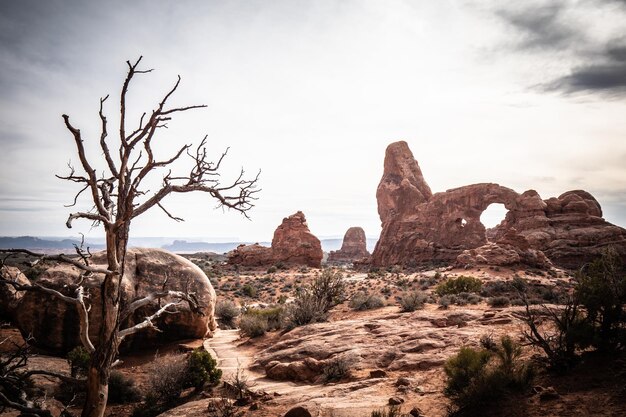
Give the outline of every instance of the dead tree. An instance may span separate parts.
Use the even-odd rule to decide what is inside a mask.
[[[207,106],[195,105],[180,107],[168,107],[168,101],[180,85],[180,76],[153,111],[143,114],[135,127],[131,128],[127,122],[126,97],[131,83],[135,76],[153,71],[138,69],[142,57],[135,62],[127,61],[128,72],[122,87],[120,98],[119,142],[116,153],[111,151],[107,120],[103,108],[108,96],[100,99],[99,113],[100,127],[100,146],[106,170],[101,176],[87,156],[81,131],[72,124],[68,115],[62,115],[65,126],[73,137],[80,162],[80,173],[71,167],[68,175],[59,178],[79,184],[81,188],[75,196],[72,207],[82,194],[87,193],[93,206],[91,210],[70,213],[66,223],[70,229],[74,220],[85,219],[104,228],[106,242],[107,268],[97,268],[89,265],[89,255],[79,250],[80,259],[54,259],[60,261],[68,261],[81,270],[85,279],[78,288],[74,297],[48,292],[52,290],[37,285],[23,286],[12,284],[16,290],[30,290],[47,292],[62,300],[76,305],[81,319],[81,342],[91,353],[92,358],[87,377],[87,396],[81,417],[103,417],[107,403],[110,369],[116,358],[121,341],[126,337],[153,325],[153,319],[173,308],[178,303],[167,303],[142,322],[130,328],[120,329],[120,323],[137,309],[161,297],[168,296],[193,304],[193,299],[183,292],[170,292],[155,294],[122,306],[120,282],[123,274],[131,221],[154,207],[160,208],[167,216],[176,221],[182,221],[164,208],[162,200],[174,193],[205,192],[217,201],[218,206],[234,210],[246,216],[256,199],[258,175],[247,180],[242,169],[236,179],[225,184],[220,181],[220,168],[228,149],[214,162],[210,161],[206,147],[206,136],[195,149],[185,144],[168,159],[159,160],[154,157],[153,146],[156,135],[178,113]],[[93,274],[101,274],[105,277],[99,281],[102,309],[102,321],[98,334],[98,343],[92,343],[86,330],[89,326],[84,297],[86,283]],[[151,193],[145,189],[146,179],[157,172],[164,173],[160,188]],[[187,173],[173,174],[171,168],[173,163],[184,157],[190,158],[191,168]]]

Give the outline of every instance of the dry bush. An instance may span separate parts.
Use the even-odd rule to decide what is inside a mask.
[[[403,312],[411,312],[423,308],[428,298],[426,294],[420,291],[415,291],[405,295],[401,297],[400,302],[400,307]]]
[[[358,291],[353,297],[350,302],[350,307],[355,310],[360,311],[374,309],[384,307],[385,303],[384,299],[380,296],[375,294],[370,294],[362,291]]]

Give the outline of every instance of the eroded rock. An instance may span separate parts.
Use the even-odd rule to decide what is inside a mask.
[[[305,265],[311,267],[320,268],[323,253],[319,239],[312,234],[308,227],[305,216],[302,212],[298,212],[285,218],[275,231],[270,249],[257,244],[251,245],[241,245],[228,254],[228,262],[233,265],[256,266],[268,266],[273,264],[282,263],[286,265]]]
[[[536,191],[530,190],[520,194],[511,189],[492,183],[474,184],[432,194],[406,142],[396,142],[388,146],[385,158],[385,169],[377,191],[378,207],[382,225],[382,232],[371,259],[374,266],[407,265],[429,262],[499,265],[526,264],[547,269],[552,264],[570,268],[575,268],[599,255],[606,247],[613,246],[626,261],[626,230],[605,221],[599,204],[591,194],[581,190],[569,191],[556,198],[543,201]],[[505,220],[487,233],[479,215],[492,203],[502,203],[508,211]]]

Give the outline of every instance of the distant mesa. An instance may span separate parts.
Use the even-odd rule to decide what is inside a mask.
[[[342,245],[340,250],[334,251],[330,251],[328,259],[328,263],[348,263],[356,261],[361,261],[365,258],[369,258],[370,254],[367,250],[366,245],[366,236],[364,230],[360,227],[351,227],[346,232],[344,236]]]
[[[502,265],[523,264],[541,267],[553,265],[569,268],[577,268],[599,255],[604,248],[612,245],[626,261],[626,230],[603,220],[600,204],[590,193],[582,190],[569,191],[556,198],[542,199],[536,191],[530,190],[520,194],[511,189],[492,183],[473,184],[433,194],[407,144],[403,141],[390,144],[386,151],[383,176],[377,190],[378,211],[382,224],[382,233],[370,260],[374,266],[384,266],[400,264],[409,266],[427,262],[455,263],[459,265]],[[493,203],[503,204],[508,211],[503,222],[488,232],[480,221],[481,214]]]
[[[285,218],[275,231],[270,248],[258,244],[248,245],[240,245],[234,250],[228,253],[228,263],[233,265],[254,266],[267,266],[278,263],[282,263],[286,265],[302,265],[319,268],[321,264],[323,253],[320,240],[310,232],[303,213],[300,211]]]

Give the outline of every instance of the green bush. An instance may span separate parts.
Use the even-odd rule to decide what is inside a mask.
[[[586,321],[593,329],[593,338],[591,344],[601,350],[610,350],[618,348],[626,348],[626,312],[623,308],[626,304],[626,272],[623,268],[619,254],[614,249],[607,249],[602,256],[581,270],[577,277],[578,283],[575,289],[575,296],[577,300],[586,310]]]
[[[120,371],[113,370],[110,375],[108,389],[108,399],[110,403],[122,404],[136,402],[141,398],[140,392],[136,386],[133,378],[124,376]]]
[[[462,275],[456,278],[451,278],[441,283],[437,286],[435,291],[438,295],[442,296],[447,295],[453,295],[458,294],[463,292],[474,293],[479,293],[482,287],[482,283],[479,279],[472,277]]]
[[[242,288],[242,291],[245,296],[252,298],[256,298],[258,292],[256,288],[249,284],[245,284]]]
[[[235,320],[240,314],[240,308],[233,302],[229,300],[219,300],[216,304],[215,311],[215,315],[222,325],[226,328],[235,328]]]
[[[415,291],[407,294],[401,297],[400,302],[400,307],[403,312],[411,312],[423,308],[426,301],[428,297],[424,292]]]
[[[447,384],[444,392],[460,410],[472,410],[476,411],[481,407],[502,397],[506,392],[519,392],[525,390],[531,385],[534,375],[533,369],[528,365],[520,361],[521,347],[508,336],[500,338],[500,343],[487,349],[475,349],[468,347],[462,347],[458,354],[449,359],[444,366],[444,370],[447,377]],[[486,344],[481,339],[481,343]]]
[[[380,308],[384,306],[385,302],[383,298],[378,295],[372,294],[367,293],[362,291],[358,291],[353,297],[350,301],[350,307],[355,310],[360,311]]]
[[[192,351],[187,360],[186,379],[185,386],[200,389],[207,383],[214,385],[219,382],[223,372],[217,368],[217,362],[210,354],[210,353],[201,348],[199,348]]]
[[[252,338],[261,336],[265,334],[268,329],[267,319],[261,316],[250,314],[244,314],[240,319],[239,323],[239,327],[242,333],[247,336]]]
[[[260,308],[247,308],[244,315],[258,317],[266,321],[267,325],[267,330],[277,330],[283,328],[285,323],[285,311],[284,307],[280,306],[270,306],[272,307]]]
[[[87,375],[91,359],[91,356],[88,350],[82,346],[78,346],[70,351],[67,355],[67,361],[70,366],[71,376],[76,377],[80,375],[84,376]]]

